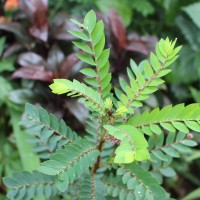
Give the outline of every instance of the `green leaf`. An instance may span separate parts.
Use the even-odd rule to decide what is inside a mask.
[[[106,186],[107,194],[109,199],[109,196],[115,197],[119,197],[119,199],[127,199],[129,200],[134,199],[134,193],[132,189],[127,189],[127,186],[121,181],[120,177],[111,177],[107,178],[104,182],[104,183]]]
[[[185,140],[181,141],[181,145],[182,144],[186,146],[193,147],[198,145],[197,142],[196,142],[192,140]]]
[[[153,132],[156,134],[161,134],[162,132],[162,131],[158,125],[152,124],[151,123],[150,128],[152,131]]]
[[[68,32],[76,37],[85,41],[89,41],[89,39],[87,35],[86,35],[82,32],[73,30],[69,30]]]
[[[123,125],[116,127],[111,126],[109,125],[105,125],[104,127],[107,131],[108,129],[108,133],[116,138],[116,139],[121,140],[120,144],[117,148],[115,152],[116,154],[116,158],[115,156],[114,162],[119,163],[130,163],[134,161],[135,160],[139,161],[146,160],[149,158],[149,154],[147,150],[148,145],[147,142],[142,134],[135,128],[131,126],[127,125]]]
[[[173,143],[174,139],[175,141],[175,136],[176,136],[175,132],[171,132],[173,133],[169,133],[166,140],[166,144],[170,144]]]
[[[28,141],[33,144],[34,144],[34,148],[33,150],[38,153],[41,158],[45,159],[49,158],[49,155],[57,149],[61,148],[62,147],[66,144],[78,138],[77,134],[68,127],[63,120],[60,120],[60,122],[56,116],[52,114],[48,114],[46,110],[45,110],[41,107],[37,107],[27,103],[25,107],[25,114],[24,112],[25,119],[19,123],[27,128],[26,132],[27,131],[31,136],[31,137]]]
[[[132,70],[134,73],[135,75],[138,70],[139,72],[139,69],[137,65],[133,59],[130,60],[130,65]]]
[[[5,37],[1,37],[0,40],[0,57],[1,57],[3,52],[6,39]]]
[[[187,127],[188,127],[192,130],[197,131],[195,132],[200,132],[200,126],[197,122],[193,121],[186,121],[185,123]]]
[[[127,108],[127,113],[131,113],[132,112],[128,110],[133,108],[130,107],[138,107],[138,105],[134,105],[135,101],[139,102],[147,99],[151,93],[155,92],[158,88],[157,87],[163,83],[165,82],[159,77],[162,77],[170,72],[171,70],[163,68],[170,64],[177,58],[176,54],[180,48],[175,51],[174,52],[174,48],[176,40],[172,43],[168,38],[164,40],[162,39],[158,42],[157,47],[158,51],[159,49],[159,53],[160,54],[156,55],[152,52],[150,56],[151,65],[146,61],[141,62],[138,67],[136,64],[132,59],[130,62],[132,72],[128,69],[128,76],[130,80],[130,87],[129,84],[120,84],[121,87],[126,94],[127,97],[121,95],[119,99],[128,109]],[[128,99],[128,102],[124,101],[124,99]],[[135,74],[136,78],[135,80],[135,78],[133,74]]]
[[[156,78],[158,78],[162,77],[166,75],[172,71],[171,69],[163,69],[165,70],[161,70],[156,76]]]
[[[97,22],[94,29],[91,34],[92,41],[94,46],[98,44],[98,43],[101,39],[104,34],[104,25],[102,21],[103,20],[101,20]]]
[[[128,84],[124,79],[120,77],[119,79],[119,83],[123,91],[126,92]]]
[[[97,74],[93,69],[89,68],[83,68],[85,69],[81,69],[80,72],[85,75],[95,77],[97,76]]]
[[[93,52],[90,47],[86,44],[81,42],[73,42],[73,44],[79,48],[87,53],[92,54],[93,54]]]
[[[183,9],[187,14],[193,21],[198,28],[200,28],[200,24],[199,19],[200,15],[199,14],[200,4],[199,2],[195,2],[197,3],[189,4],[190,5],[183,8]]]
[[[165,129],[171,132],[176,132],[176,129],[169,123],[162,123],[161,121],[160,125]]]
[[[78,139],[80,140],[76,140],[68,145],[67,145],[65,149],[57,150],[56,153],[55,153],[50,156],[50,160],[43,162],[40,167],[39,170],[45,174],[50,175],[58,175],[58,180],[56,184],[58,184],[59,188],[57,189],[62,189],[64,184],[64,188],[67,188],[68,184],[73,182],[76,178],[80,177],[83,173],[87,171],[91,165],[95,163],[97,158],[99,154],[99,151],[90,143],[87,140],[83,139]],[[70,154],[68,153],[71,152]]]
[[[84,79],[87,84],[96,88],[100,87],[99,86],[99,85],[98,81],[94,78],[86,78]]]
[[[164,83],[165,81],[161,79],[154,79],[150,81],[149,86],[158,86]]]
[[[100,200],[105,200],[105,196],[106,192],[105,189],[106,189],[104,185],[100,179],[96,177],[92,177],[89,175],[85,175],[83,178],[82,185],[81,183],[80,199],[83,200],[89,199]]]
[[[141,200],[145,198],[146,188],[142,185],[144,184],[139,184],[141,185],[136,186],[134,193],[136,197],[136,199]]]
[[[94,46],[94,51],[97,58],[102,54],[105,44],[105,38],[104,34],[102,34],[101,38],[98,43]]]
[[[164,153],[159,150],[154,150],[156,151],[152,151],[153,155],[160,160],[167,161],[168,161],[168,157],[164,154],[162,154]]]
[[[98,64],[98,68],[101,69],[103,67],[104,67],[108,60],[110,53],[110,49],[105,49],[102,53],[97,60]]]
[[[162,168],[159,170],[162,175],[166,177],[172,177],[176,176],[176,173],[173,168],[169,167],[165,167],[167,168]]]
[[[104,67],[100,69],[99,73],[100,75],[100,79],[102,80],[108,76],[109,68],[109,62],[107,62],[104,66]]]
[[[100,11],[104,12],[105,13],[109,13],[111,8],[113,8],[119,13],[122,18],[123,22],[124,22],[125,26],[127,26],[131,23],[132,17],[132,13],[133,13],[131,5],[129,1],[128,0],[124,0],[123,4],[122,5],[121,0],[108,0],[110,1],[104,0],[100,0],[102,1],[97,1],[96,4]]]
[[[155,12],[155,8],[154,7],[149,1],[143,0],[135,0],[134,4],[132,4],[133,9],[137,11],[143,15],[145,17],[154,13]]]
[[[86,107],[94,112],[99,112],[100,114],[104,114],[105,111],[104,106],[103,100],[101,98],[100,94],[96,91],[82,83],[81,83],[76,80],[75,80],[72,82],[68,80],[60,79],[54,79],[54,83],[50,85],[51,90],[52,88],[53,93],[60,94],[67,93],[68,96],[77,97],[77,96],[81,96],[82,98],[81,97],[80,101],[85,101],[85,104],[84,104]],[[61,84],[62,89],[64,88],[65,90],[62,90],[62,93],[60,93],[61,89],[59,87]]]
[[[188,130],[187,125],[186,127],[183,123],[179,122],[172,122],[172,125],[177,129],[180,131],[182,131],[184,133],[189,133],[189,128]]]
[[[151,53],[150,55],[150,59],[152,67],[153,67],[154,71],[158,71],[159,68],[160,70],[161,65],[157,57],[154,53]]]
[[[16,59],[16,56],[11,56],[6,58],[5,58],[0,61],[0,72],[9,71],[14,71],[15,67],[14,68],[14,63]]]
[[[96,65],[92,57],[88,55],[80,53],[76,54],[76,56],[82,61],[90,65],[96,66],[94,65]]]
[[[142,130],[145,134],[149,135],[149,136],[153,134],[153,133],[149,126],[142,126]]]
[[[123,165],[120,166],[120,168],[118,168],[117,172],[118,175],[122,175],[122,180],[126,175],[126,182],[128,186],[130,180],[132,180],[134,185],[134,188],[131,190],[134,191],[135,195],[137,195],[137,199],[140,199],[140,196],[142,200],[143,200],[144,194],[145,196],[147,191],[151,197],[150,199],[165,199],[165,200],[169,199],[167,194],[161,186],[160,188],[158,181],[154,178],[153,178],[151,174],[145,170],[140,166],[134,162],[134,163]],[[120,172],[119,174],[118,172],[119,170]],[[133,180],[135,179],[136,181]]]
[[[150,79],[153,75],[154,73],[152,68],[148,62],[146,61],[145,60],[144,66],[144,70],[145,76],[148,78],[146,79]]]
[[[169,146],[170,147],[164,147],[163,146],[162,151],[172,157],[178,158],[179,157],[180,157],[179,153],[173,148]]]
[[[200,198],[200,188],[196,188],[198,189],[194,190],[184,197],[182,200],[196,200]]]
[[[134,115],[134,117],[129,120],[129,124],[133,125],[134,127],[141,128],[144,126],[149,126],[153,127],[154,124],[159,125],[163,127],[165,129],[171,132],[175,132],[175,128],[176,129],[184,133],[188,133],[189,131],[188,127],[189,128],[196,131],[199,131],[199,124],[197,124],[200,120],[200,104],[196,103],[197,104],[193,104],[186,106],[183,105],[185,104],[179,104],[173,107],[169,105],[160,110],[156,109],[150,112],[145,112],[141,114],[138,114]],[[156,132],[156,130],[153,131]]]
[[[0,92],[1,90],[0,95],[0,103],[5,101],[5,98],[9,93],[10,92],[12,91],[12,87],[9,81],[3,77],[1,75],[0,77]]]
[[[92,10],[90,11],[89,11],[86,15],[84,19],[84,27],[90,34],[92,32],[95,26],[96,22],[96,15],[94,11]]]
[[[191,151],[191,149],[186,146],[185,146],[181,144],[173,144],[172,146],[177,150],[183,153],[190,153]]]
[[[17,111],[16,109],[10,107],[8,111],[9,111],[10,117],[11,118],[10,121],[14,135],[16,144],[20,155],[22,166],[23,167],[22,169],[26,171],[31,171],[37,169],[40,163],[40,161],[37,155],[32,151],[32,147],[33,147],[29,142],[28,144],[28,139],[30,138],[21,128],[18,123],[21,119],[22,113]],[[30,156],[27,156],[28,155]]]
[[[53,83],[49,86],[52,90],[53,93],[58,94],[63,94],[67,93],[69,89],[68,88],[66,84],[65,85],[66,80],[64,79],[55,79],[54,82],[55,83]]]
[[[200,91],[194,88],[195,87],[190,87],[190,91],[193,99],[194,99],[195,102],[200,103]]]
[[[3,180],[4,183],[9,189],[7,196],[10,199],[17,199],[21,200],[26,199],[31,199],[36,197],[40,197],[43,195],[48,200],[51,194],[51,197],[55,197],[59,193],[55,185],[55,177],[53,176],[49,176],[36,171],[31,172],[33,173],[27,172],[17,172],[13,173],[12,177],[4,177]]]
[[[178,132],[177,137],[176,135],[176,140],[174,141],[179,142],[182,140],[186,137],[186,134],[182,132]]]
[[[163,135],[161,131],[161,133],[158,137],[157,135],[155,139],[156,141],[155,140],[156,144],[155,147],[158,148],[162,148],[164,141],[164,133]]]
[[[73,19],[70,19],[70,21],[80,27],[84,27],[82,26],[84,25],[79,22]]]
[[[145,80],[143,76],[140,72],[141,71],[137,71],[136,74],[137,80],[140,87],[141,88],[144,86],[145,82]]]

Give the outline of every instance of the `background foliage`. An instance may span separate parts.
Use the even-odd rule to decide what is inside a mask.
[[[172,72],[167,76],[165,87],[146,102],[145,109],[171,104],[182,103],[200,102],[199,80],[200,72],[199,68],[200,62],[200,4],[198,0],[126,0],[122,2],[118,0],[107,1],[103,0],[60,0],[55,4],[55,0],[27,0],[14,1],[10,4],[8,0],[0,0],[0,140],[1,144],[0,163],[0,176],[11,175],[13,171],[23,169],[29,171],[37,168],[40,162],[38,156],[32,152],[32,146],[26,142],[26,134],[20,129],[18,124],[20,120],[25,102],[35,103],[43,106],[58,117],[62,118],[76,130],[83,133],[87,112],[82,105],[66,97],[53,95],[47,87],[54,78],[75,78],[81,81],[84,77],[78,73],[83,65],[75,56],[74,52],[78,51],[71,43],[75,38],[65,30],[77,29],[68,19],[75,18],[82,18],[89,9],[99,10],[98,17],[104,20],[106,32],[106,46],[111,48],[110,62],[112,75],[117,79],[120,74],[126,81],[129,78],[125,74],[130,58],[138,62],[149,55],[149,51],[153,50],[158,38],[169,36],[171,40],[178,38],[177,43],[183,45],[179,58],[174,65]],[[192,192],[186,199],[199,199],[200,176],[196,173],[200,167],[199,156],[200,158],[199,145],[195,150],[186,157],[172,163],[172,167],[156,172],[157,166],[153,166],[155,176],[159,176],[159,173],[165,174],[166,178],[162,180],[165,187],[172,193],[175,198],[181,198]],[[49,156],[46,148],[41,153],[38,146],[39,157],[43,158]],[[1,183],[1,196],[5,198],[6,187]],[[198,135],[194,135],[195,139],[199,144],[200,139]],[[161,160],[159,164],[165,166],[165,162]],[[178,172],[176,177],[173,168]],[[61,141],[56,141],[56,146]],[[88,124],[88,129],[92,128]],[[52,151],[55,147],[50,147]],[[117,81],[113,82],[117,85]]]

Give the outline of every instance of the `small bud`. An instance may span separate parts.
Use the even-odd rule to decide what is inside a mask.
[[[119,116],[127,112],[127,108],[124,106],[120,106],[122,107],[119,107],[116,111],[115,115],[118,116]]]
[[[109,96],[108,99],[107,97],[105,101],[104,105],[105,103],[105,108],[109,109],[110,111],[112,109],[113,105],[112,101]]]
[[[193,139],[194,135],[193,137],[193,134],[189,133],[188,135],[187,133],[187,139]]]

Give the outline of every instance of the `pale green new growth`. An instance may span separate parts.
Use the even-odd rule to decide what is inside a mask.
[[[122,200],[170,200],[170,195],[160,186],[164,176],[171,177],[176,175],[175,171],[170,165],[173,159],[191,151],[190,147],[196,146],[196,142],[192,141],[192,136],[189,131],[200,132],[200,104],[193,104],[186,106],[182,104],[174,106],[169,105],[161,109],[156,108],[151,111],[145,111],[141,114],[134,114],[135,109],[141,107],[144,101],[164,83],[163,77],[172,71],[168,67],[178,58],[177,54],[182,47],[175,47],[176,40],[162,39],[157,43],[155,53],[151,53],[149,61],[144,61],[137,65],[132,59],[127,70],[128,82],[119,77],[119,88],[111,87],[111,74],[109,70],[109,49],[104,49],[105,45],[104,25],[102,20],[98,21],[94,12],[90,10],[85,17],[82,23],[72,20],[79,27],[81,31],[73,30],[68,31],[78,39],[73,44],[80,50],[77,56],[84,63],[80,73],[86,76],[83,83],[76,80],[55,79],[50,86],[54,94],[65,94],[70,97],[77,97],[90,112],[85,127],[85,132],[78,135],[67,126],[63,120],[58,120],[56,116],[48,113],[45,109],[26,103],[24,118],[20,123],[26,127],[30,137],[30,142],[35,145],[33,150],[39,154],[42,162],[38,172],[29,173],[25,172],[14,173],[12,177],[6,177],[2,180],[9,189],[8,198],[21,200],[35,198],[43,195],[46,199],[55,199],[55,194],[60,199],[79,199],[101,200],[114,198]]]
[[[121,77],[119,81],[121,89],[115,88],[116,95],[120,101],[118,101],[118,106],[125,105],[128,109],[128,113],[133,114],[134,112],[134,108],[140,107],[143,105],[141,101],[143,101],[150,97],[148,96],[158,90],[158,86],[165,82],[161,78],[170,72],[171,70],[166,68],[178,58],[177,54],[182,47],[173,48],[176,42],[176,40],[173,42],[168,39],[165,40],[161,39],[156,46],[156,54],[151,53],[150,58],[150,64],[148,61],[142,62],[138,67],[132,59],[130,63],[131,67],[127,72],[130,81],[129,84],[123,79]]]
[[[115,150],[116,156],[114,160],[115,163],[130,163],[136,160],[137,161],[141,161],[146,160],[149,158],[149,154],[147,150],[148,144],[144,137],[142,133],[140,132],[135,128],[131,126],[127,125],[123,125],[114,127],[109,125],[105,125],[104,127],[107,131],[108,129],[108,133],[113,136],[117,139],[121,141],[119,147]]]
[[[79,96],[83,97],[79,100],[84,101],[85,101],[85,105],[86,107],[94,112],[99,112],[100,114],[104,114],[105,111],[103,102],[99,93],[91,88],[82,83],[81,83],[76,80],[75,80],[72,82],[68,80],[60,79],[55,79],[53,84],[50,85],[50,89],[51,88],[53,93],[60,94],[67,93],[67,96],[75,97]]]

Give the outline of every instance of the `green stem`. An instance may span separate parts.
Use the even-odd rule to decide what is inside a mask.
[[[9,108],[9,112],[11,116],[11,121],[15,138],[16,138],[16,144],[19,151],[20,156],[23,168],[26,171],[30,171],[35,170],[39,167],[40,163],[40,161],[38,157],[32,150],[33,146],[27,141],[29,137],[28,138],[28,134],[27,134],[23,131],[22,130],[19,125],[19,121],[21,120],[21,113],[17,111],[12,108]]]
[[[9,114],[10,112],[12,126],[15,138],[16,138],[16,143],[20,156],[24,172],[25,171],[29,171],[36,170],[40,165],[40,160],[38,156],[34,153],[33,152],[32,148],[34,147],[27,141],[29,137],[28,138],[28,134],[27,134],[23,131],[22,130],[19,125],[19,121],[21,120],[21,113],[18,111],[17,111],[10,107],[9,110]],[[43,197],[35,197],[34,200],[45,200],[45,198]]]

